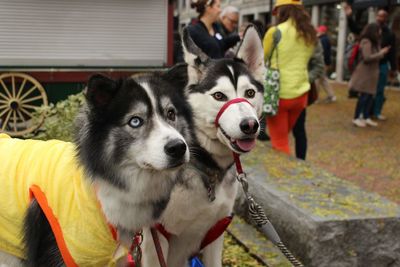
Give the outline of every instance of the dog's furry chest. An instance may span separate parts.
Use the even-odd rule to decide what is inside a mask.
[[[226,172],[222,181],[215,185],[215,199],[211,201],[209,197],[207,188],[204,184],[200,173],[194,169],[190,168],[186,168],[182,178],[184,182],[176,185],[172,192],[170,201],[166,209],[162,215],[161,222],[167,231],[175,235],[179,235],[185,232],[196,233],[203,237],[211,227],[218,221],[231,214],[237,191],[237,183],[231,171]]]

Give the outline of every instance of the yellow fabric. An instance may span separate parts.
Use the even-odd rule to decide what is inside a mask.
[[[4,134],[0,134],[0,177],[1,181],[0,192],[0,249],[23,259],[22,235],[23,219],[29,203],[29,187],[35,183],[45,194],[48,202],[61,227],[66,245],[75,262],[80,266],[101,266],[114,265],[113,255],[117,248],[117,242],[113,239],[110,229],[100,208],[94,190],[83,177],[83,170],[78,165],[75,158],[75,146],[71,143],[54,140],[49,141],[27,140],[13,139]]]
[[[280,74],[280,98],[285,99],[293,99],[302,95],[310,89],[307,67],[315,46],[307,46],[305,42],[297,36],[295,25],[293,21],[290,19],[285,22],[277,26],[281,33],[281,38],[271,57],[271,67],[275,68],[279,68]],[[265,59],[268,60],[268,59],[273,47],[273,35],[277,27],[271,27],[265,35],[263,41]],[[277,62],[277,52],[278,54],[278,65]]]
[[[299,0],[276,0],[274,8],[275,7],[277,7],[285,5],[302,5],[301,1]]]

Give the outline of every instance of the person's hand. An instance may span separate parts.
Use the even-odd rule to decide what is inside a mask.
[[[352,16],[352,9],[351,5],[349,5],[346,1],[343,5],[343,8],[346,16],[348,17]]]
[[[389,46],[385,46],[387,47],[381,48],[380,52],[384,54],[387,54],[389,51],[391,47]]]

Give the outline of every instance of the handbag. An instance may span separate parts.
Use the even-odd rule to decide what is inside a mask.
[[[266,64],[266,73],[264,83],[264,97],[263,112],[268,116],[274,116],[278,113],[279,101],[280,80],[280,76],[278,58],[278,51],[277,46],[279,42],[281,37],[281,31],[277,28],[273,36],[273,47],[270,55],[268,60]],[[271,68],[271,58],[276,48],[276,55],[277,68]]]

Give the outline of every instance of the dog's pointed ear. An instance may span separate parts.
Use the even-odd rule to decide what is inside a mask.
[[[162,77],[175,87],[178,90],[185,91],[185,89],[188,83],[188,68],[187,64],[183,63],[178,63],[169,69],[164,73],[163,73]]]
[[[184,61],[188,64],[189,80],[189,84],[198,83],[201,77],[204,68],[204,64],[210,59],[194,42],[190,36],[189,32],[188,27],[184,27],[182,31],[182,45],[184,53]]]
[[[246,29],[241,43],[238,50],[236,57],[243,60],[246,64],[256,80],[263,82],[265,73],[264,57],[264,53],[262,45],[261,39],[257,31],[253,25],[249,25]]]
[[[97,109],[101,109],[107,107],[112,100],[117,90],[117,83],[113,80],[103,75],[99,74],[93,74],[89,79],[85,93],[86,98],[88,103],[93,107]]]

